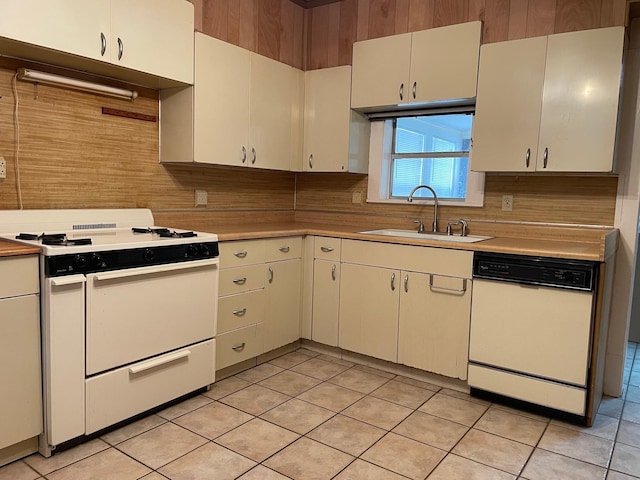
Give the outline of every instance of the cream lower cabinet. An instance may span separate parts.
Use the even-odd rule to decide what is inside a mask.
[[[467,379],[467,373],[471,296],[471,281],[463,278],[403,271],[400,304],[398,344],[398,363],[443,375],[463,379]]]
[[[37,450],[37,440],[33,444],[33,449],[26,451],[24,446],[13,453],[10,447],[38,436],[43,430],[41,373],[39,295],[39,268],[37,256],[0,257],[0,361],[2,365],[0,372],[0,385],[2,385],[2,396],[0,412],[0,465],[16,459],[15,454],[19,451],[25,455]]]
[[[330,346],[338,346],[339,322],[341,263],[340,265],[341,238],[317,237],[313,238],[313,278],[311,320],[311,339]]]

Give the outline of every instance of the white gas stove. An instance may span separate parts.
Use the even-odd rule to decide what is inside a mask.
[[[217,324],[218,254],[217,236],[211,233],[187,231],[155,226],[151,212],[145,209],[117,210],[58,210],[0,211],[0,237],[40,247],[42,343],[45,430],[40,442],[40,451],[46,456],[175,399],[213,384],[215,372],[215,339]]]

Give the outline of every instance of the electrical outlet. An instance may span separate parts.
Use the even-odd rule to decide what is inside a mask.
[[[512,211],[513,207],[513,195],[503,195],[502,198],[502,211]]]
[[[0,156],[0,179],[5,179],[6,177],[6,162],[4,158]]]
[[[352,194],[352,204],[362,204],[363,196],[362,197],[362,192],[358,191],[354,191]]]
[[[207,191],[205,190],[195,190],[195,205],[196,207],[201,206],[207,206],[208,198]]]

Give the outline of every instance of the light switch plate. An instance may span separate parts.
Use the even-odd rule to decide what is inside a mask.
[[[207,206],[208,200],[207,190],[195,190],[195,205],[196,207],[201,206]]]

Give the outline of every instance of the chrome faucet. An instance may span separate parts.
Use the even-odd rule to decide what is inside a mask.
[[[428,189],[432,193],[434,200],[434,214],[432,226],[432,232],[435,233],[437,232],[437,220],[438,202],[438,198],[436,193],[434,189],[427,185],[418,185],[410,192],[407,201],[412,204],[413,200],[413,197],[416,191],[422,188]],[[418,233],[424,233],[423,231]]]

